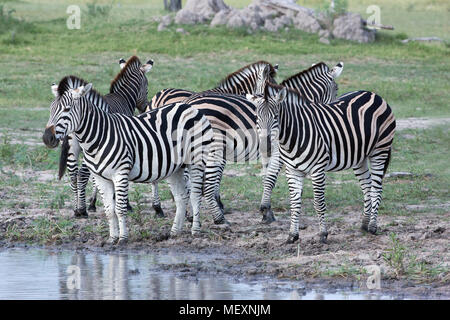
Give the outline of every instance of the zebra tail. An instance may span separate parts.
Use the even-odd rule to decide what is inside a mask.
[[[69,145],[69,138],[70,137],[66,136],[63,141],[62,147],[61,148],[61,152],[59,164],[59,179],[60,181],[63,176],[67,167],[67,162],[69,151],[70,146]]]
[[[392,148],[390,148],[388,152],[388,157],[385,163],[383,171],[383,178],[384,176],[385,175],[389,165],[391,158],[391,152]]]

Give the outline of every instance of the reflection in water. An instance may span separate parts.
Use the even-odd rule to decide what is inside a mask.
[[[364,294],[352,292],[340,293],[319,293],[313,290],[299,289],[297,282],[280,282],[268,281],[238,282],[224,276],[210,275],[199,275],[181,278],[174,273],[166,270],[160,266],[169,264],[194,262],[198,260],[212,260],[211,255],[182,256],[178,253],[154,254],[103,254],[63,251],[58,253],[36,249],[9,249],[0,252],[0,299],[160,299],[194,299],[198,300],[209,299],[277,299],[369,299],[390,298],[372,294]]]

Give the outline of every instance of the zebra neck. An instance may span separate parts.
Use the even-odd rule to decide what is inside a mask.
[[[80,116],[80,123],[77,130],[75,131],[75,135],[82,149],[85,154],[93,157],[98,152],[99,148],[103,145],[102,141],[104,142],[109,130],[111,123],[109,118],[110,114],[94,106],[85,104],[81,109]]]
[[[121,78],[117,80],[115,84],[111,89],[111,93],[116,95],[122,98],[122,100],[126,103],[126,107],[131,111],[131,114],[133,114],[137,103],[137,98],[139,87],[138,79],[129,75],[129,74],[125,73]]]
[[[290,150],[293,148],[292,141],[302,141],[301,145],[308,144],[313,135],[309,134],[314,130],[314,124],[312,121],[312,116],[309,111],[303,106],[296,103],[290,103],[286,101],[280,104],[278,121],[279,129],[279,141],[281,149]],[[302,138],[297,136],[302,135]]]
[[[108,104],[104,99],[103,96],[98,93],[98,92],[92,90],[85,96],[88,101],[94,106],[105,112],[109,112],[110,111],[109,108],[110,108]]]

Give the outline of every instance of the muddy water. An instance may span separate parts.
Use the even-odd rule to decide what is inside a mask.
[[[42,249],[33,249],[14,248],[0,251],[0,299],[212,299],[278,299],[390,299],[391,297],[358,292],[340,291],[327,292],[323,290],[314,290],[306,288],[297,282],[278,281],[266,278],[249,281],[206,273],[187,276],[166,270],[169,264],[194,264],[197,259],[210,260],[214,263],[210,255],[186,255],[171,252],[150,254],[124,253],[113,253],[109,254],[92,252],[50,251]]]

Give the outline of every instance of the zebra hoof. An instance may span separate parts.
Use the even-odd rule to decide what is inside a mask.
[[[118,243],[119,239],[118,237],[109,237],[109,238],[106,242],[106,244],[110,245],[114,245]]]
[[[369,231],[368,228],[368,224],[366,223],[362,223],[361,228],[361,230],[368,232]]]
[[[268,209],[263,209],[262,212],[262,218],[261,222],[265,224],[269,224],[275,221],[276,220],[274,216],[273,212],[270,208]]]
[[[74,210],[74,217],[77,218],[88,218],[88,214],[85,208],[83,209],[78,209]]]
[[[324,244],[327,244],[327,240],[328,232],[321,232],[320,237],[320,242]]]
[[[377,225],[375,224],[369,223],[368,230],[371,234],[375,235],[377,231]]]
[[[90,204],[88,208],[88,211],[91,212],[96,212],[96,208],[95,204]]]
[[[117,246],[124,246],[128,243],[128,239],[126,238],[119,238],[119,240],[117,242]]]
[[[214,224],[218,225],[223,224],[229,224],[229,222],[222,216],[220,219],[216,220],[214,220]]]
[[[291,244],[295,242],[299,239],[299,235],[298,234],[296,235],[289,234],[287,241],[286,239],[286,244]]]
[[[221,196],[216,196],[216,200],[221,211],[223,212],[224,210],[224,205],[221,200],[220,197]]]
[[[154,205],[156,206],[153,206],[153,208],[155,211],[155,215],[156,217],[160,217],[161,218],[165,216],[163,211],[161,207],[162,206],[157,205],[159,206]]]
[[[127,212],[132,213],[133,212],[133,208],[131,207],[129,203],[127,203]]]

